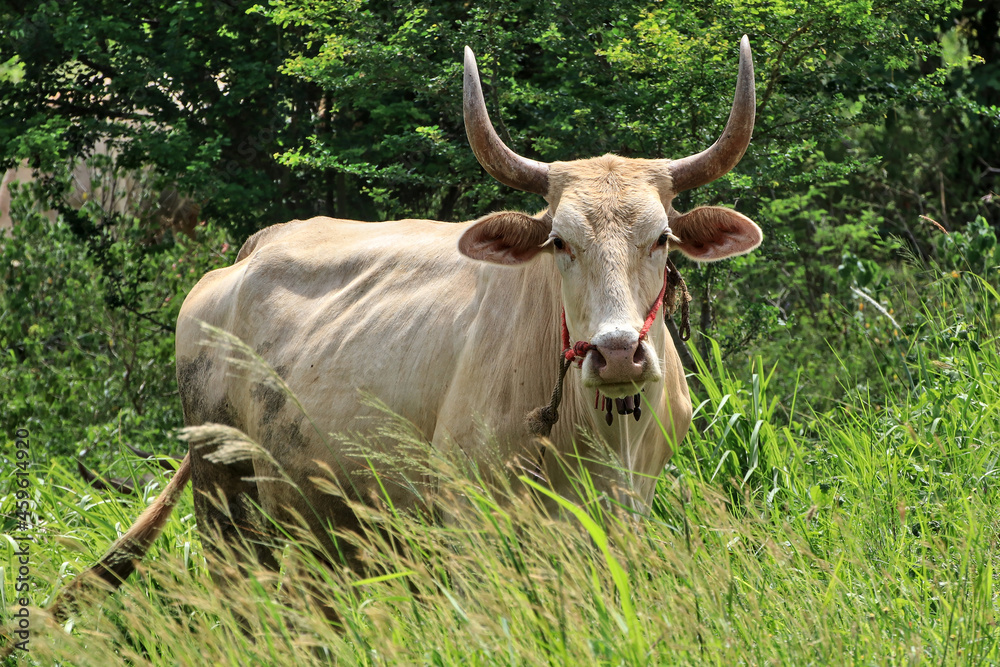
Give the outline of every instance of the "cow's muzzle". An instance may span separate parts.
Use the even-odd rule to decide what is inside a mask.
[[[584,385],[599,388],[604,395],[618,398],[635,394],[637,388],[650,381],[658,379],[658,366],[654,361],[654,355],[647,341],[639,339],[638,333],[634,331],[623,331],[619,329],[595,338],[582,366]]]
[[[645,369],[646,357],[644,347],[640,345],[638,339],[633,342],[617,345],[609,345],[597,346],[594,356],[594,368],[601,380],[611,383],[630,382],[640,379]]]

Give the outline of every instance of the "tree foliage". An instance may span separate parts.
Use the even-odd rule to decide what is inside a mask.
[[[311,131],[317,93],[312,87],[291,80],[277,71],[296,35],[247,14],[247,2],[157,2],[141,4],[84,0],[64,2],[0,3],[0,141],[0,162],[5,168],[22,159],[43,172],[57,172],[69,162],[90,156],[102,140],[114,148],[117,166],[127,170],[152,167],[163,185],[173,183],[201,204],[203,216],[226,223],[243,233],[296,215],[313,213],[309,178],[303,180],[273,159],[273,154],[298,142]],[[65,199],[61,187],[46,194],[50,205]]]
[[[801,363],[809,392],[828,401],[850,388],[834,381],[839,363],[826,346],[889,345],[890,336],[872,334],[872,320],[858,317],[864,294],[889,309],[913,296],[898,285],[919,273],[936,279],[955,248],[990,237],[1000,226],[1000,204],[994,195],[1000,167],[997,0],[905,0],[681,2],[487,0],[479,3],[360,0],[301,0],[123,3],[68,1],[0,4],[0,159],[5,167],[23,160],[46,175],[35,189],[36,209],[55,208],[64,223],[49,230],[22,205],[14,238],[0,242],[7,262],[25,262],[33,244],[50,245],[61,266],[30,260],[78,292],[79,312],[42,310],[45,276],[0,267],[16,287],[7,296],[2,351],[20,369],[82,368],[63,353],[86,356],[88,382],[122,371],[107,345],[68,344],[51,330],[77,331],[75,341],[97,341],[92,332],[132,326],[139,357],[169,366],[169,328],[183,288],[163,286],[160,272],[189,250],[200,256],[199,271],[211,266],[212,251],[147,229],[148,221],[67,206],[68,165],[91,156],[102,141],[112,146],[110,170],[147,170],[154,187],[173,184],[200,204],[202,217],[229,230],[236,241],[267,224],[318,214],[372,220],[406,217],[465,220],[500,207],[541,208],[541,199],[503,187],[488,177],[468,150],[461,110],[461,52],[469,44],[478,56],[491,116],[503,139],[520,154],[550,162],[614,152],[625,156],[674,158],[700,151],[717,138],[725,123],[734,91],[739,37],[748,34],[755,57],[758,109],[754,141],[740,165],[727,177],[679,197],[678,209],[708,203],[734,205],[764,226],[766,242],[759,252],[714,266],[681,265],[695,296],[694,319],[703,358],[713,361],[708,335],[720,341],[720,361],[751,350]],[[99,422],[109,423],[115,411],[139,400],[139,386],[111,382],[126,398],[101,403]],[[848,370],[861,381],[889,371],[868,355]],[[8,374],[18,394],[41,389],[42,375],[23,386]],[[964,233],[944,244],[934,224]],[[61,407],[88,401],[59,389]],[[204,240],[219,245],[222,232],[213,231]],[[772,388],[791,396],[799,386]]]
[[[36,434],[48,453],[65,455],[91,446],[106,457],[119,453],[125,443],[158,452],[174,443],[165,434],[183,424],[173,367],[173,325],[184,297],[197,280],[210,269],[233,260],[237,249],[226,242],[224,232],[214,227],[202,228],[200,241],[150,243],[142,221],[134,217],[124,224],[102,227],[84,242],[61,218],[54,222],[32,210],[33,198],[22,189],[15,197],[13,214],[18,221],[11,235],[0,242],[0,278],[7,287],[0,292],[0,349],[5,357],[0,367],[0,392],[6,399],[0,425],[6,434],[22,427]]]
[[[976,60],[949,47],[941,28],[959,7],[954,1],[848,2],[631,3],[620,2],[436,4],[275,0],[259,10],[281,26],[299,28],[312,48],[294,52],[283,71],[328,90],[331,118],[326,130],[281,156],[286,165],[334,171],[338,184],[337,215],[362,212],[371,220],[406,216],[467,219],[496,206],[538,207],[539,201],[486,180],[466,147],[460,107],[460,48],[468,43],[478,55],[495,124],[515,150],[539,160],[566,160],[609,152],[640,157],[678,157],[702,150],[715,139],[726,121],[735,81],[739,35],[749,34],[758,70],[758,117],[752,149],[732,175],[681,198],[681,207],[717,201],[735,203],[764,226],[768,241],[760,258],[740,258],[722,267],[688,268],[699,296],[701,329],[722,338],[728,354],[802,314],[812,330],[831,293],[840,301],[851,299],[837,271],[845,253],[857,253],[881,262],[896,257],[901,246],[886,241],[893,236],[904,236],[912,253],[924,258],[931,247],[919,213],[946,220],[978,213],[995,217],[996,207],[981,203],[993,177],[974,178],[953,145],[958,134],[984,145],[984,129],[996,126],[997,112],[961,90]],[[935,195],[940,179],[961,180],[960,197],[947,203]],[[913,135],[924,131],[948,139],[944,146],[917,140]],[[723,292],[732,306],[714,307],[715,296]]]

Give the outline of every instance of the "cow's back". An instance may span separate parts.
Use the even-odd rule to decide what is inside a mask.
[[[343,445],[342,434],[365,433],[367,452],[379,447],[376,429],[387,417],[365,397],[377,399],[416,426],[422,436],[429,439],[463,347],[464,335],[476,315],[476,264],[457,253],[457,239],[465,225],[417,221],[366,223],[316,218],[268,228],[249,240],[235,265],[209,273],[189,294],[179,315],[177,337],[178,378],[187,424],[221,421],[246,431],[299,479],[318,473],[311,461],[336,459],[348,478],[369,465]],[[227,360],[234,353],[209,344],[200,320],[236,336],[268,364],[294,394],[297,401]]]

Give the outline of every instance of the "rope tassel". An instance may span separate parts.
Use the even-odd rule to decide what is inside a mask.
[[[529,431],[535,436],[548,437],[554,424],[559,420],[558,409],[562,399],[563,385],[565,376],[572,362],[563,358],[560,362],[560,370],[558,379],[551,396],[549,404],[535,409],[528,413],[526,419]]]

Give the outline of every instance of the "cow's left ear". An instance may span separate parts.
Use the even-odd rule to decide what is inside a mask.
[[[700,262],[716,261],[737,255],[746,254],[759,246],[762,240],[762,232],[754,222],[745,216],[731,209],[710,206],[696,208],[691,211],[670,220],[671,232],[681,240],[671,245],[691,259]]]
[[[460,252],[470,258],[500,264],[519,264],[530,260],[543,250],[542,246],[548,239],[551,228],[551,220],[547,215],[536,218],[523,213],[505,211],[490,214],[476,221],[461,236],[458,246]]]

